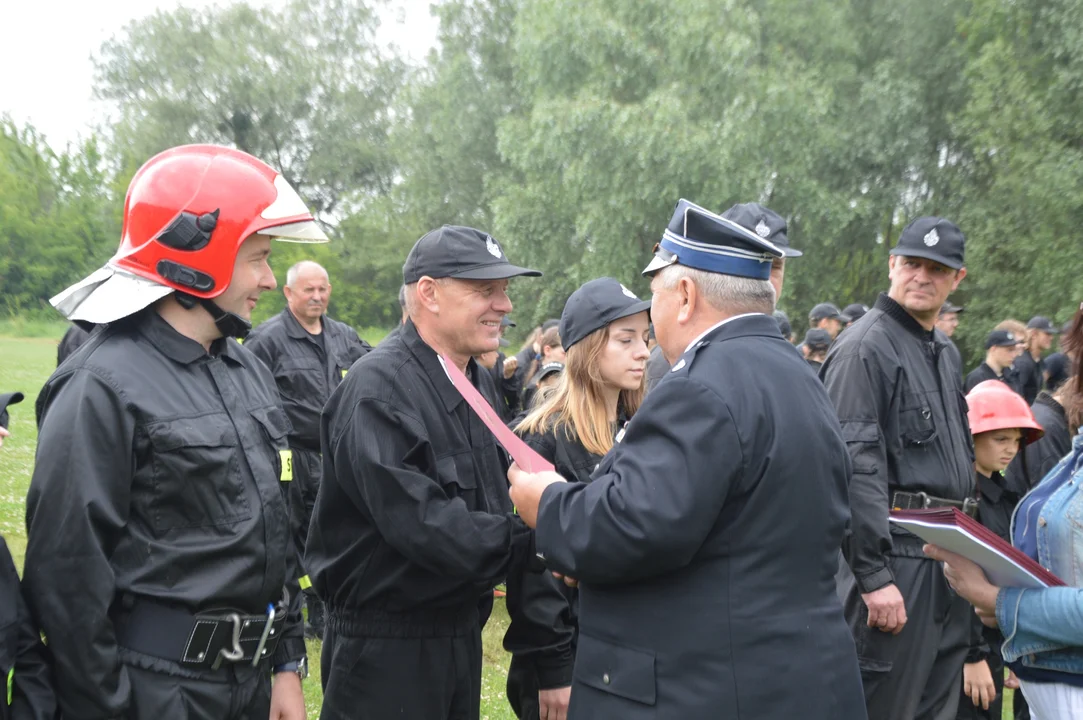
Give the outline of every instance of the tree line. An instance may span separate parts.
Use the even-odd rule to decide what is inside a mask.
[[[516,262],[541,268],[546,278],[513,284],[520,330],[559,313],[568,294],[584,281],[607,273],[646,293],[638,274],[679,196],[720,211],[737,202],[759,201],[788,218],[790,242],[806,255],[789,261],[782,307],[802,330],[807,310],[820,301],[871,303],[887,285],[887,253],[910,218],[931,213],[955,220],[968,236],[968,277],[952,300],[968,309],[957,336],[969,362],[977,362],[984,336],[998,320],[1042,314],[1066,321],[1083,297],[1078,230],[1083,222],[1083,6],[1080,0],[639,0],[444,0],[433,8],[441,21],[437,45],[420,64],[378,47],[376,6],[353,0],[304,0],[273,11],[245,5],[160,12],[130,24],[95,55],[95,93],[116,108],[115,122],[79,145],[53,150],[33,127],[0,121],[0,288],[9,313],[42,308],[50,296],[106,260],[118,244],[125,188],[139,164],[157,151],[186,142],[211,142],[239,147],[278,167],[328,227],[334,242],[325,248],[289,248],[277,254],[280,283],[287,265],[304,254],[328,265],[334,286],[331,313],[358,326],[393,326],[403,258],[419,235],[444,223],[469,224],[493,232]],[[277,299],[256,309],[264,317],[282,307]]]

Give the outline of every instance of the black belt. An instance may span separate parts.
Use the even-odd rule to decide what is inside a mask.
[[[977,518],[979,502],[971,497],[961,501],[934,497],[924,492],[913,493],[901,491],[897,491],[893,493],[892,509],[900,510],[944,508],[951,507],[957,508],[971,517]]]
[[[136,600],[128,603],[121,603],[121,608],[113,618],[118,645],[133,651],[175,662],[192,669],[217,669],[224,663],[247,663],[254,665],[272,656],[284,632],[287,611],[284,603],[262,615],[253,615],[227,610],[194,614],[148,601]]]

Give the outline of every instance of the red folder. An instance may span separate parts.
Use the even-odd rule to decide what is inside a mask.
[[[555,471],[554,466],[533,450],[502,422],[498,415],[464,374],[447,356],[441,355],[440,360],[451,381],[458,391],[520,468],[531,473],[546,471]]]
[[[955,540],[960,543],[958,547],[948,548],[979,564],[994,584],[1002,584],[1005,580],[998,581],[993,575],[999,575],[1004,579],[1020,574],[1029,575],[1041,586],[1053,587],[1066,585],[1063,581],[1018,549],[1008,543],[977,521],[956,508],[920,510],[891,510],[890,519],[905,529],[934,544],[943,545],[943,529],[955,529],[962,537]]]

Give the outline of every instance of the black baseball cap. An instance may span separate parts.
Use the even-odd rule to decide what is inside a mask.
[[[8,406],[22,402],[24,398],[23,393],[19,392],[8,393],[0,394],[0,427],[7,428],[9,417],[7,409]]]
[[[512,321],[508,315],[504,315],[501,320],[501,327],[515,327],[518,325],[513,321]]]
[[[1060,329],[1055,326],[1049,318],[1042,316],[1034,316],[1027,324],[1026,328],[1054,334],[1060,334]]]
[[[826,350],[831,344],[831,338],[829,333],[823,329],[814,328],[807,331],[803,342],[803,344],[811,350]]]
[[[890,255],[922,258],[932,260],[956,270],[964,267],[965,236],[955,224],[943,218],[926,216],[912,221],[902,232],[895,247],[890,251]]]
[[[585,283],[568,298],[561,317],[559,331],[564,349],[567,350],[592,333],[608,325],[613,321],[649,310],[651,305],[650,301],[641,300],[630,290],[614,278],[604,277]]]
[[[831,303],[820,303],[813,307],[809,314],[809,322],[817,322],[822,319],[829,318],[837,318],[841,319],[841,313],[837,306]]]
[[[1018,345],[1022,340],[1009,330],[993,330],[987,337],[984,348],[989,349],[993,347],[1006,347]]]
[[[735,205],[723,213],[721,217],[728,219],[755,233],[760,237],[767,240],[783,251],[785,258],[802,256],[803,252],[789,246],[787,235],[787,225],[784,219],[773,211],[757,203],[745,203]]]
[[[449,277],[462,279],[489,280],[505,279],[518,276],[542,276],[540,271],[519,267],[509,263],[501,247],[489,234],[470,227],[446,225],[438,229],[431,231],[419,239],[410,251],[403,267],[404,284],[416,283],[422,276],[437,278]]]
[[[788,342],[792,333],[792,327],[787,315],[783,311],[777,310],[773,313],[773,317],[776,321],[779,327],[780,332]]]
[[[840,316],[842,320],[848,323],[856,321],[865,315],[869,310],[868,306],[858,303],[853,303],[844,308]]]
[[[964,312],[964,307],[962,306],[955,305],[950,302],[945,302],[942,306],[939,311],[939,315],[942,315],[952,313],[958,314]]]
[[[534,380],[535,384],[539,383],[551,374],[564,372],[565,364],[558,361],[552,361],[542,365],[535,375]]]

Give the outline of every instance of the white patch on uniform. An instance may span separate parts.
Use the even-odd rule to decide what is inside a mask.
[[[755,231],[758,236],[765,239],[770,235],[770,230],[769,226],[765,223],[764,219],[760,219],[758,223],[755,228]]]
[[[621,289],[623,294],[632,299],[638,300],[638,297],[630,290],[622,284],[620,284]]]
[[[495,257],[498,258],[502,257],[502,253],[499,246],[491,236],[486,236],[486,248],[489,253]]]
[[[273,220],[299,216],[310,215],[309,210],[302,199],[282,175],[276,175],[274,185],[277,191],[277,198],[260,214],[264,219]]]
[[[930,247],[934,246],[939,242],[940,238],[938,233],[935,227],[925,235],[923,239],[925,245]]]
[[[682,358],[675,364],[671,370],[671,372],[676,372],[684,368],[686,364],[685,360]]]
[[[618,432],[615,437],[615,442],[619,444],[622,441],[625,434],[625,427],[622,427]]]

